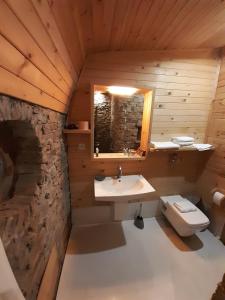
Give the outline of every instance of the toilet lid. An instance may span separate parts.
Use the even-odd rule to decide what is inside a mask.
[[[200,210],[196,207],[196,211],[185,213],[180,213],[178,210],[178,212],[180,216],[185,222],[187,224],[190,226],[196,226],[209,224],[209,220],[205,214]],[[176,209],[175,206],[173,209],[177,210]]]
[[[190,226],[194,226],[205,225],[209,224],[210,222],[206,215],[198,208],[195,206],[196,207],[196,211],[189,212],[185,213],[182,213],[178,210],[176,208],[173,204],[176,202],[182,201],[186,201],[191,202],[185,198],[184,198],[179,195],[174,195],[172,196],[167,196],[161,197],[162,200],[165,205],[166,203],[171,206],[171,207],[184,221],[184,222]]]

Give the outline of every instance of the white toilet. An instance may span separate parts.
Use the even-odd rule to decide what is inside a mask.
[[[194,234],[199,231],[206,229],[210,222],[206,215],[199,209],[187,199],[182,197],[179,195],[174,195],[170,196],[161,196],[161,210],[164,215],[168,220],[180,236],[190,236]]]

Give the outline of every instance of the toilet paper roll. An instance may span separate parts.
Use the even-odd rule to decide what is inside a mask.
[[[225,195],[220,192],[216,191],[215,193],[214,191],[213,198],[213,203],[217,205],[218,206],[224,206],[225,204]]]

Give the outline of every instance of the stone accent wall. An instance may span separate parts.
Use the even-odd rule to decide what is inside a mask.
[[[139,142],[138,129],[142,121],[143,108],[144,102],[144,95],[135,95],[130,97],[113,96],[112,123],[112,130],[111,134],[112,138],[112,144],[113,152],[122,152],[124,148],[138,149],[139,145],[140,141]]]
[[[7,175],[13,176],[12,183],[9,194],[0,201],[0,235],[13,271],[25,298],[31,300],[36,299],[39,287],[54,242],[62,262],[64,257],[64,233],[70,217],[70,196],[69,189],[67,156],[63,139],[62,132],[65,122],[65,115],[34,105],[29,104],[6,96],[0,96],[0,123],[1,175],[0,180],[4,180]],[[13,167],[3,159],[7,155],[11,158]]]
[[[111,139],[111,95],[109,94],[102,95],[104,94],[101,95],[101,101],[97,101],[95,98],[94,107],[94,122],[95,126],[94,145],[94,149],[99,148],[100,152],[107,153],[108,153],[112,152],[111,145],[112,140]]]
[[[140,138],[142,118],[143,113],[144,97],[143,95],[135,95],[131,97],[128,97],[102,94],[99,102],[95,100],[94,109],[95,137],[95,149],[97,145],[101,152],[107,153],[114,152],[122,152],[124,148],[128,148],[137,149],[140,143]]]

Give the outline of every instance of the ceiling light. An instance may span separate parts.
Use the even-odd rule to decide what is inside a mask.
[[[110,86],[106,89],[112,94],[119,95],[130,96],[136,93],[139,90],[136,88],[131,87],[115,86]]]

